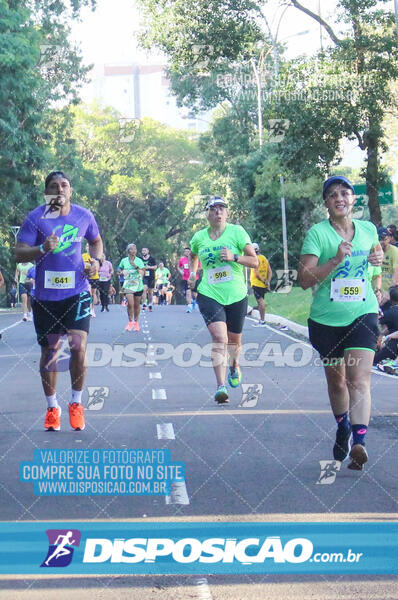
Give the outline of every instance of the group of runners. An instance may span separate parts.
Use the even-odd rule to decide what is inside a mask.
[[[365,443],[371,408],[370,380],[379,334],[379,300],[398,307],[398,293],[392,287],[390,295],[372,287],[388,251],[384,242],[386,236],[371,223],[351,218],[356,195],[351,182],[344,177],[329,177],[323,185],[323,198],[329,216],[306,232],[300,259],[298,278],[303,289],[313,287],[314,293],[308,324],[310,341],[322,358],[330,403],[337,427],[333,453],[334,459],[342,461],[349,455],[349,469],[360,470],[368,459]],[[113,271],[104,254],[102,240],[93,213],[71,202],[72,190],[70,178],[60,170],[46,176],[45,193],[60,210],[58,218],[42,219],[46,207],[40,206],[29,213],[18,234],[16,257],[19,263],[34,263],[36,268],[33,316],[38,342],[41,347],[40,373],[47,404],[45,429],[59,431],[61,413],[56,394],[57,371],[55,357],[62,335],[68,334],[70,346],[71,396],[69,406],[70,425],[77,430],[84,429],[84,413],[81,402],[86,366],[85,352],[92,305],[89,285],[97,279],[102,298],[109,297],[109,283]],[[239,361],[243,327],[248,308],[245,268],[251,269],[251,281],[260,313],[260,325],[265,323],[264,295],[269,287],[272,274],[271,267],[243,227],[228,222],[228,204],[221,196],[207,199],[204,209],[208,225],[194,234],[178,264],[189,313],[198,307],[212,340],[212,360],[216,382],[214,398],[219,405],[230,401],[226,381],[232,389],[240,385],[242,377]],[[146,247],[138,257],[136,244],[128,244],[126,257],[121,260],[117,270],[122,282],[122,293],[126,295],[128,318],[127,330],[139,330],[138,318],[141,308],[153,310],[153,291],[158,288],[160,305],[170,278],[170,271],[161,263],[157,264]],[[84,238],[88,244],[88,257],[82,258],[81,248]],[[103,308],[107,310],[106,300],[101,300]],[[395,284],[394,273],[389,283]]]

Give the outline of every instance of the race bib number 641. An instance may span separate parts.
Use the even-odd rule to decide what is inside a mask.
[[[50,271],[45,271],[45,276],[44,287],[47,289],[73,289],[75,286],[75,271],[64,272]]]

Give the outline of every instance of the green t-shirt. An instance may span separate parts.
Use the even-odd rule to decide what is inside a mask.
[[[374,278],[382,273],[382,269],[381,266],[374,266],[370,264],[368,266],[368,273],[369,281],[371,282],[372,288],[374,291],[376,284],[377,283],[373,281],[373,277]]]
[[[164,269],[157,268],[155,271],[155,278],[157,285],[164,284],[168,283],[168,275],[170,275],[170,270],[166,267],[162,268]]]
[[[389,248],[384,254],[382,266],[382,291],[387,292],[392,285],[392,278],[395,268],[398,267],[398,247],[394,246],[390,244]]]
[[[239,225],[227,224],[225,230],[217,240],[212,240],[209,235],[210,227],[205,228],[197,232],[190,241],[191,252],[199,256],[203,271],[202,278],[197,291],[225,306],[239,301],[247,296],[247,285],[245,279],[243,265],[234,262],[220,261],[220,250],[225,246],[234,254],[242,255],[246,245],[251,243],[250,237],[243,227]]]
[[[368,257],[370,250],[379,243],[376,227],[370,222],[354,220],[355,233],[352,242],[351,256],[347,256],[320,284],[314,296],[310,314],[311,319],[322,324],[334,326],[347,326],[363,314],[372,313],[378,313],[378,304],[368,274]],[[314,255],[319,258],[318,265],[323,264],[335,256],[339,245],[343,239],[330,224],[329,220],[324,220],[311,228],[306,234],[301,253],[303,255]],[[334,294],[335,299],[331,300],[332,288],[338,288],[346,299],[352,298],[348,301],[343,301]],[[332,279],[341,280],[341,285],[332,285]],[[347,281],[354,278],[355,282]]]
[[[134,260],[135,266],[131,264],[129,257],[126,257],[121,260],[118,268],[125,271],[125,277],[123,285],[123,288],[136,292],[143,290],[143,279],[138,269],[144,269],[145,265],[141,259],[136,256]]]
[[[22,263],[18,263],[16,267],[19,273],[19,283],[23,284],[26,282],[27,274],[31,267],[33,267],[36,265],[33,263],[29,262],[24,264]]]

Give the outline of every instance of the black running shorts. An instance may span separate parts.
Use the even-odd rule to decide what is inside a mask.
[[[89,292],[85,291],[77,295],[58,301],[47,301],[35,299],[32,307],[34,324],[37,336],[38,343],[42,346],[49,346],[49,341],[48,336],[59,334],[63,335],[70,330],[79,330],[89,333],[91,304],[92,300]]]
[[[144,276],[143,279],[143,284],[147,286],[148,289],[154,289],[155,287],[155,280],[154,276]]]
[[[379,334],[378,319],[378,315],[374,313],[370,313],[361,316],[348,325],[340,327],[324,325],[309,319],[308,320],[309,336],[311,344],[319,353],[322,359],[336,359],[343,358],[345,350],[356,349],[364,349],[376,351],[377,341]]]
[[[227,325],[227,331],[238,334],[242,332],[244,322],[247,312],[248,298],[246,297],[239,301],[228,305],[223,305],[211,298],[200,293],[198,293],[197,300],[198,306],[207,326],[211,323],[216,322],[225,322]]]
[[[258,286],[252,286],[252,290],[256,300],[258,300],[261,298],[263,298],[264,300],[265,293],[268,291],[267,288]]]

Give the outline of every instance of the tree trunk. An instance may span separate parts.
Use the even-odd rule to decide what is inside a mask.
[[[379,137],[373,133],[368,132],[367,137],[367,157],[366,178],[368,201],[368,205],[370,213],[370,220],[378,227],[382,225],[382,220],[380,207],[378,198],[379,176],[379,162],[378,158],[379,142]]]

